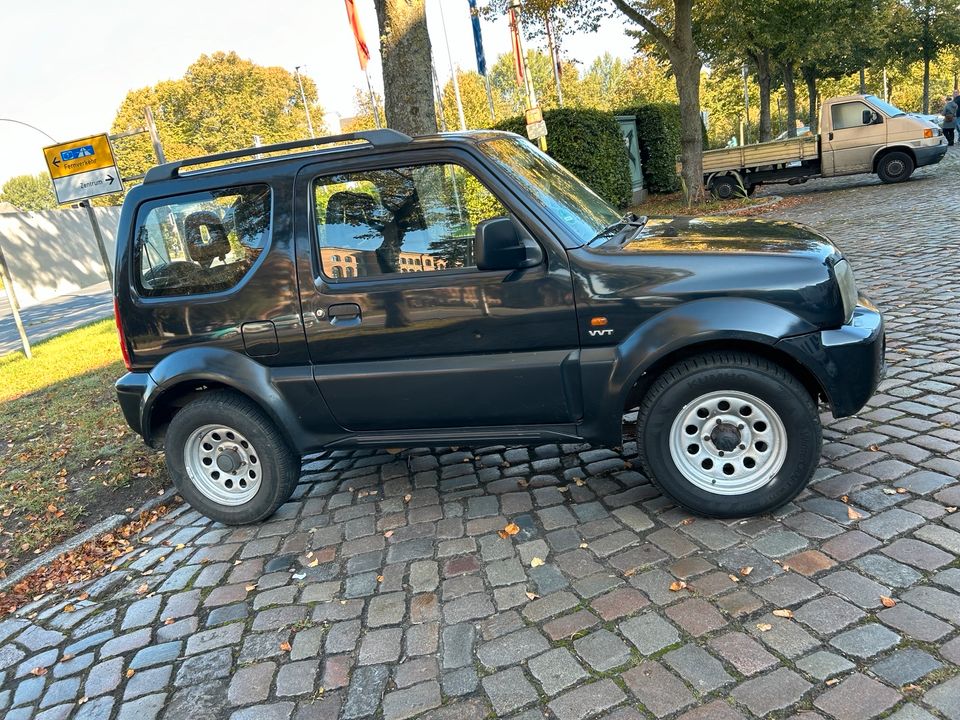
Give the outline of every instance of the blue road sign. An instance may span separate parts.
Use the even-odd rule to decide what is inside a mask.
[[[86,145],[68,149],[60,152],[60,156],[63,161],[67,161],[77,159],[82,157],[91,156],[95,154],[93,145]]]

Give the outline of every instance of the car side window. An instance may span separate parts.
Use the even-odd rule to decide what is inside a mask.
[[[831,115],[834,130],[846,129],[856,127],[863,127],[863,122],[862,114],[864,110],[869,110],[868,106],[861,102],[848,102],[835,104],[831,108]]]
[[[318,178],[313,185],[320,264],[324,275],[332,281],[409,273],[434,272],[474,267],[473,246],[476,226],[483,220],[507,214],[507,210],[487,188],[464,167],[453,164],[429,164],[414,166],[360,171]]]
[[[139,293],[144,296],[196,295],[228,290],[240,282],[266,247],[270,235],[272,211],[270,187],[263,185],[251,185],[196,193],[149,203],[140,207],[133,246],[135,278]]]

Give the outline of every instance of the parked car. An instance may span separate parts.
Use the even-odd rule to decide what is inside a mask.
[[[874,392],[883,369],[884,327],[878,309],[858,294],[851,264],[827,238],[801,225],[752,219],[644,218],[618,212],[560,165],[515,134],[481,131],[412,138],[394,131],[379,130],[232,152],[157,166],[126,197],[118,228],[115,302],[117,325],[127,372],[116,384],[126,422],[151,445],[164,447],[169,471],[183,497],[205,515],[228,524],[256,522],[272,514],[296,489],[302,456],[322,450],[385,447],[584,442],[620,446],[624,440],[623,414],[635,409],[641,468],[671,499],[695,512],[723,518],[766,512],[794,498],[808,483],[821,457],[820,403],[839,418],[857,412]]]
[[[704,184],[717,197],[723,199],[752,194],[761,184],[781,183],[798,184],[813,179],[875,172],[885,184],[907,181],[916,168],[938,163],[947,152],[947,142],[941,129],[872,95],[853,95],[827,99],[822,103],[819,135],[807,134],[769,142],[707,151],[703,155]]]

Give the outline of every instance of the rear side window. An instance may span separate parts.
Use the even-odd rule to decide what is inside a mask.
[[[271,229],[272,209],[270,188],[265,185],[251,185],[197,193],[145,204],[139,211],[134,246],[134,270],[139,293],[145,296],[194,295],[230,290],[243,279],[267,245]]]

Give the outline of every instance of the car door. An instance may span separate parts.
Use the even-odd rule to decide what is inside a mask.
[[[827,132],[824,156],[824,174],[829,176],[873,172],[873,155],[886,144],[886,125],[883,121],[883,117],[863,101],[838,102],[830,107],[831,129]],[[863,111],[869,111],[875,115],[880,122],[872,124],[864,124],[863,119]]]
[[[348,431],[374,431],[571,423],[580,416],[579,345],[571,277],[563,249],[468,152],[453,149],[413,151],[304,168],[297,179],[297,199],[305,205],[297,217],[310,219],[298,232],[298,268],[305,331],[316,381],[334,417]],[[511,271],[479,271],[473,261],[474,230],[481,220],[509,214],[542,245],[545,261],[536,267]]]

